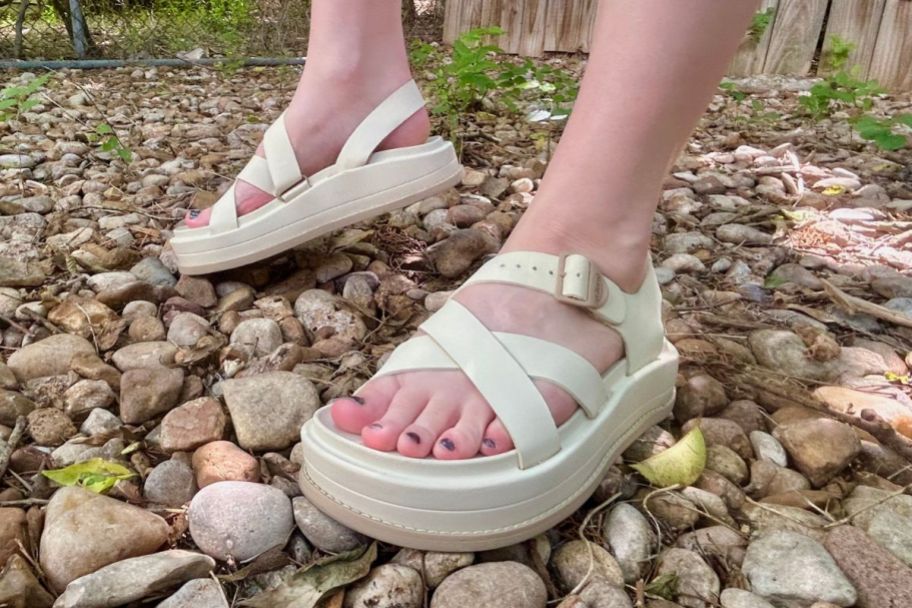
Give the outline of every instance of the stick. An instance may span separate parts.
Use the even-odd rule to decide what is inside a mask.
[[[16,448],[24,431],[26,424],[26,418],[23,416],[19,416],[16,421],[14,428],[8,440],[4,442],[0,440],[0,479],[4,476],[6,472],[11,454]]]
[[[904,314],[846,293],[824,279],[821,279],[825,292],[836,305],[850,313],[862,312],[874,317],[900,326],[912,328],[912,318]]]

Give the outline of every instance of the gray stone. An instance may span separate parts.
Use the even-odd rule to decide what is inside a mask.
[[[515,562],[489,562],[464,568],[447,577],[438,587],[431,600],[430,608],[464,608],[469,607],[526,608],[546,608],[547,592],[542,579],[530,568]]]
[[[156,608],[230,608],[221,586],[216,580],[208,579],[195,579],[183,585],[178,591],[156,606]]]
[[[243,448],[256,451],[281,450],[290,447],[298,440],[300,427],[309,419],[321,404],[319,396],[312,383],[302,376],[291,372],[275,371],[244,378],[227,380],[222,383],[224,396],[239,443]]]
[[[732,223],[720,226],[716,231],[716,238],[723,242],[735,244],[752,245],[769,245],[772,241],[772,236],[755,228],[745,225]]]
[[[0,424],[12,427],[20,416],[26,416],[38,406],[34,402],[17,392],[10,390],[0,389]]]
[[[157,286],[173,287],[177,284],[177,280],[163,263],[158,258],[150,257],[146,257],[130,269],[130,272],[140,280],[149,284]]]
[[[762,329],[751,333],[749,337],[749,345],[758,362],[765,367],[805,379],[829,381],[835,379],[840,373],[838,362],[833,360],[824,362],[818,361],[811,357],[802,339],[797,335],[790,331]]]
[[[399,551],[393,558],[393,562],[408,566],[422,573],[427,586],[432,589],[439,585],[449,574],[472,564],[475,558],[474,553],[456,552],[425,552],[404,548]]]
[[[191,501],[197,490],[194,472],[190,464],[183,459],[173,458],[157,465],[150,471],[144,482],[143,490],[146,500],[154,504],[172,508],[178,508]]]
[[[189,525],[191,536],[199,548],[207,554],[221,560],[232,558],[239,561],[249,560],[274,547],[284,546],[294,527],[291,505],[287,496],[280,490],[263,484],[235,481],[224,481],[208,485],[196,494],[189,507]]]
[[[71,417],[80,419],[96,408],[106,409],[115,401],[116,396],[110,386],[104,380],[95,380],[85,379],[77,382],[67,389],[64,395],[64,411]]]
[[[209,334],[209,324],[205,319],[191,312],[181,312],[174,316],[168,329],[167,340],[179,347],[194,347],[200,339]]]
[[[183,385],[184,373],[180,368],[150,367],[127,370],[121,378],[120,413],[121,419],[128,424],[142,423],[168,411],[176,405]]]
[[[881,509],[875,512],[868,522],[866,531],[871,538],[909,566],[912,566],[912,517],[905,517],[893,511]]]
[[[718,576],[703,560],[698,553],[686,549],[676,548],[670,548],[662,552],[658,558],[657,575],[670,574],[676,575],[678,580],[676,601],[683,606],[690,608],[708,608],[716,604],[721,585]]]
[[[367,576],[346,589],[343,608],[421,608],[424,604],[424,586],[421,576],[416,570],[403,565],[388,563],[373,568]]]
[[[125,372],[130,370],[154,367],[168,367],[174,364],[177,347],[169,342],[145,342],[128,345],[117,350],[113,355],[112,359],[116,367],[121,371]]]
[[[664,249],[668,254],[689,253],[701,249],[713,249],[715,245],[714,241],[700,232],[692,231],[693,232],[675,233],[667,235],[664,240]]]
[[[25,559],[16,553],[10,557],[5,568],[0,573],[0,606],[12,608],[51,608],[55,598],[47,592],[32,572],[30,565]]]
[[[194,552],[179,550],[171,550],[119,561],[72,581],[54,604],[55,608],[112,608],[157,594],[191,580],[207,577],[215,566],[215,561],[210,557]]]
[[[353,344],[363,338],[367,334],[367,329],[360,317],[348,310],[339,307],[335,296],[325,291],[317,289],[310,289],[301,293],[296,300],[294,306],[295,315],[305,328],[315,334],[321,331],[332,330],[332,336],[343,342]]]
[[[611,608],[632,608],[631,602],[625,591],[619,587],[611,585],[603,580],[598,580],[588,583],[578,596],[586,607]]]
[[[749,436],[751,444],[758,459],[763,460],[767,460],[779,466],[783,467],[787,466],[787,454],[780,442],[771,435],[762,431],[752,431]]]
[[[317,509],[310,501],[303,497],[297,497],[292,500],[294,519],[298,528],[308,541],[317,548],[325,552],[334,553],[339,553],[357,548],[366,542],[365,537],[337,522]]]
[[[590,581],[599,580],[604,581],[611,585],[622,587],[624,583],[624,576],[616,560],[601,546],[587,541],[579,540],[572,540],[560,546],[554,554],[550,562],[556,572],[563,589],[568,592],[575,588],[588,576]]]
[[[720,596],[720,601],[722,608],[774,608],[774,606],[761,597],[755,594],[745,590],[733,588],[723,590]]]
[[[630,583],[634,582],[641,576],[651,557],[655,540],[655,536],[649,523],[646,519],[635,507],[626,503],[619,503],[610,511],[603,529],[603,536],[608,543],[618,563],[623,574],[624,582]]]
[[[755,593],[774,602],[812,603],[816,601],[827,601],[842,607],[852,606],[856,600],[856,591],[821,543],[805,535],[787,530],[771,530],[750,543],[741,569],[749,580]]]
[[[80,432],[88,436],[92,436],[112,432],[120,429],[123,425],[122,421],[115,415],[107,410],[101,409],[94,409],[89,414],[83,423],[80,428]]]
[[[238,324],[231,334],[230,344],[243,352],[249,357],[261,357],[271,353],[283,343],[282,333],[279,325],[276,321],[266,318],[258,319],[247,319]]]
[[[96,354],[94,346],[87,340],[79,336],[68,334],[56,334],[23,347],[11,355],[6,363],[21,383],[34,378],[67,374],[70,369],[71,362],[76,355]]]

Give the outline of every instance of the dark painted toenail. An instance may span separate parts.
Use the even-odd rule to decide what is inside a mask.
[[[347,397],[360,405],[364,405],[366,400],[362,397],[354,395]]]
[[[381,426],[383,425],[379,423],[371,423],[368,428],[376,429],[380,429],[384,427]]]
[[[202,212],[199,210],[190,210],[189,212],[189,216],[191,219],[195,219]]]
[[[493,449],[497,446],[494,440],[489,438],[485,438],[482,442],[484,446],[488,448]]]
[[[449,451],[454,451],[455,449],[455,444],[450,439],[446,438],[443,439],[439,441],[440,445]]]
[[[421,439],[419,435],[417,433],[413,432],[408,432],[407,431],[406,436],[417,444],[421,444]]]

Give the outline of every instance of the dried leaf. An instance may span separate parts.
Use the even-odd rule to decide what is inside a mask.
[[[314,608],[318,602],[332,591],[349,584],[367,575],[377,555],[376,542],[369,546],[319,560],[303,568],[289,577],[275,589],[263,592],[245,601],[241,605],[250,608]]]
[[[119,463],[96,458],[58,469],[43,471],[43,475],[58,484],[64,486],[79,486],[96,493],[102,493],[110,489],[119,481],[135,477],[136,473]]]
[[[703,472],[706,462],[706,448],[704,438],[699,428],[695,427],[673,446],[641,462],[631,466],[657,487],[667,487],[675,485],[688,486],[697,480]]]

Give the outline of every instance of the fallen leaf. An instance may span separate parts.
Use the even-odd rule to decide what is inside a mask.
[[[680,440],[671,447],[639,463],[631,466],[655,486],[661,488],[675,485],[688,486],[697,480],[703,472],[706,462],[706,448],[704,438],[699,428],[695,427]]]
[[[119,463],[96,458],[67,466],[63,468],[43,471],[43,475],[58,484],[64,486],[79,486],[96,493],[102,493],[113,487],[118,481],[135,477],[136,473]]]

